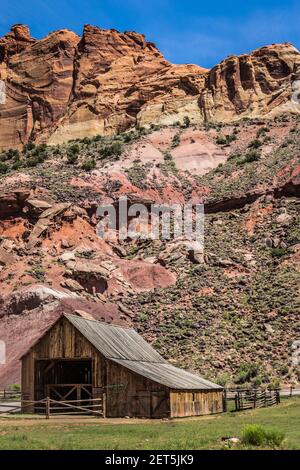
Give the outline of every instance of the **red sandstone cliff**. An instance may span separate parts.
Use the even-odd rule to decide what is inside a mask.
[[[58,143],[74,138],[100,134],[115,134],[137,124],[146,125],[152,123],[171,124],[182,119],[187,115],[195,124],[206,120],[219,121],[228,121],[243,117],[267,116],[286,111],[299,112],[298,95],[298,82],[300,54],[291,44],[283,44],[264,47],[248,55],[227,58],[210,71],[195,65],[174,65],[165,60],[154,44],[146,41],[143,35],[132,32],[121,33],[115,30],[106,30],[86,25],[81,38],[69,30],[57,31],[40,40],[32,39],[27,26],[15,25],[10,32],[0,39],[0,77],[6,88],[6,101],[0,105],[0,148],[20,147],[30,140],[41,142]]]

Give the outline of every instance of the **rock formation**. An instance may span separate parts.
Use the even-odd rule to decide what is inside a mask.
[[[228,121],[244,117],[270,116],[282,112],[300,112],[298,100],[300,54],[291,44],[282,44],[263,47],[248,55],[229,57],[209,71],[196,65],[173,65],[164,58],[153,43],[147,42],[143,35],[132,32],[121,33],[115,30],[104,30],[86,24],[81,38],[69,30],[55,31],[39,41],[31,38],[28,28],[22,25],[15,25],[10,32],[0,39],[0,84],[5,87],[5,99],[0,101],[0,149],[21,147],[29,141],[59,143],[70,139],[101,134],[108,135],[118,133],[136,125],[171,124],[188,116],[193,124],[205,121]]]

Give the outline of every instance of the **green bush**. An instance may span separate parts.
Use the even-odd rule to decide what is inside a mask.
[[[184,116],[183,121],[184,127],[188,128],[189,127],[191,122],[190,123],[190,118],[188,116]]]
[[[2,160],[13,160],[15,161],[20,159],[20,154],[18,150],[14,149],[10,149],[4,153],[3,156],[6,157]]]
[[[24,145],[23,152],[26,153],[29,151],[33,150],[35,148],[35,144],[32,142],[28,142],[28,143]]]
[[[114,156],[116,157],[121,155],[122,153],[122,145],[120,142],[116,141],[117,142],[113,142],[111,145],[107,145],[101,148],[100,150],[100,154],[101,158],[110,157],[110,156]]]
[[[245,157],[244,158],[243,163],[249,163],[257,161],[259,161],[261,157],[260,153],[256,150],[253,149],[246,153]]]
[[[252,141],[248,144],[249,149],[250,148],[257,149],[263,145],[263,143],[258,139],[256,139]]]
[[[71,153],[67,155],[67,160],[68,164],[69,164],[73,165],[77,163],[78,159],[78,155],[76,154],[71,154]]]
[[[74,155],[78,155],[80,151],[80,148],[78,144],[74,144],[69,147],[67,152],[68,156]]]
[[[180,143],[180,134],[175,134],[172,140],[172,144],[171,145],[173,148],[178,146]]]
[[[252,424],[254,425],[249,425],[245,426],[245,427],[242,434],[242,440],[243,444],[257,446],[262,446],[265,442],[265,432],[264,428],[260,425]]]
[[[256,379],[260,372],[260,368],[258,364],[248,362],[250,363],[245,363],[240,366],[237,371],[237,375],[234,381],[235,381],[236,384],[243,384],[248,382],[251,380]]]
[[[226,140],[228,144],[232,142],[237,140],[237,138],[235,133],[233,133],[231,134],[226,136]]]
[[[242,443],[246,445],[257,446],[263,446],[265,445],[273,448],[276,447],[280,447],[285,437],[283,432],[275,428],[269,430],[265,430],[263,426],[255,424],[251,424],[246,426],[243,431],[242,438]]]
[[[268,132],[270,131],[270,128],[266,127],[260,127],[262,128],[258,129],[256,136],[258,139],[261,136],[263,136]]]
[[[5,163],[0,162],[0,174],[4,174],[8,172],[9,168],[7,164]]]
[[[86,160],[81,166],[82,169],[86,171],[90,171],[96,167],[96,163],[94,159],[93,158],[89,158],[91,159]]]
[[[218,136],[216,140],[216,144],[221,145],[226,145],[227,143],[227,142],[226,138],[222,136]]]
[[[164,151],[164,160],[167,161],[172,161],[173,159],[171,153],[166,151],[165,153]]]
[[[216,140],[216,143],[219,145],[229,145],[229,144],[237,139],[236,134],[232,133],[232,134],[224,136],[218,136]]]
[[[276,258],[280,258],[286,254],[286,249],[284,248],[276,247],[278,248],[273,248],[271,249],[271,253],[272,257]]]

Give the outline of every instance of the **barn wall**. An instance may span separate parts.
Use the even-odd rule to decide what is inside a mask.
[[[134,417],[144,417],[155,418],[170,417],[169,389],[166,387],[132,372],[124,367],[107,360],[107,406],[106,408],[108,417],[121,417],[125,416]],[[117,387],[118,383],[120,387]]]
[[[198,391],[194,392],[186,391],[171,391],[170,395],[171,413],[171,417],[179,417],[196,416],[216,413],[223,412],[223,391],[213,391],[209,390],[207,391]]]
[[[98,388],[105,385],[105,360],[101,355],[67,319],[63,318],[53,326],[40,340],[27,355],[22,358],[22,400],[36,400],[38,384],[35,375],[35,360],[65,359],[92,359],[92,366],[93,388]],[[31,413],[31,407],[26,410]],[[95,390],[94,397],[98,396]]]

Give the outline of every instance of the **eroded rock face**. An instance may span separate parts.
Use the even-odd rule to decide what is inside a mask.
[[[260,48],[248,55],[230,56],[212,69],[207,75],[204,89],[201,91],[200,106],[206,120],[228,121],[243,117],[254,117],[268,115],[273,115],[282,111],[295,111],[299,113],[298,94],[300,71],[300,52],[290,44],[284,43]]]
[[[38,41],[31,38],[27,27],[16,26],[12,28],[12,32],[0,39],[0,80],[5,82],[5,102],[0,105],[0,148],[5,149],[13,147],[20,147],[30,140],[35,140],[54,125],[65,112],[73,82],[73,66],[75,49],[79,39],[74,33],[66,30],[58,31]]]
[[[38,142],[59,143],[72,139],[101,134],[108,135],[123,131],[135,125],[171,124],[188,116],[193,124],[205,121],[229,121],[244,117],[270,116],[283,112],[300,112],[298,97],[300,90],[300,54],[291,44],[281,44],[264,47],[246,55],[229,57],[209,71],[196,65],[173,65],[164,58],[153,43],[147,42],[143,35],[133,32],[121,33],[115,30],[104,30],[86,24],[81,38],[69,30],[57,31],[40,40],[32,39],[27,26],[15,25],[9,33],[0,39],[0,84],[6,88],[5,99],[0,101],[0,150],[15,147],[20,147],[30,140]]]
[[[115,30],[105,30],[87,25],[84,29],[82,38],[77,47],[74,63],[74,84],[68,109],[55,132],[50,137],[50,143],[60,143],[67,138],[82,137],[87,135],[106,134],[113,134],[124,130],[137,123],[137,117],[140,113],[140,120],[148,122],[162,114],[169,114],[169,111],[163,109],[166,103],[175,99],[179,101],[193,98],[199,91],[198,80],[203,84],[204,79],[200,78],[206,70],[197,66],[175,66],[166,61],[154,44],[146,41],[143,35],[132,32],[121,33]],[[144,118],[144,113],[149,114],[148,118]],[[179,104],[174,107],[178,109]]]

